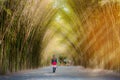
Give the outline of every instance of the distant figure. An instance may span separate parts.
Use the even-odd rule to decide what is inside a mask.
[[[57,72],[56,71],[57,63],[57,59],[55,55],[53,55],[53,57],[51,61],[51,62],[53,69],[53,73]]]

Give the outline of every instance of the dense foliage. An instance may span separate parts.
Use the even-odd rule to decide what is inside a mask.
[[[49,65],[51,56],[54,54],[58,55],[58,56],[62,55],[69,58],[70,59],[74,62],[74,65],[81,65],[86,67],[97,68],[102,68],[115,70],[119,71],[120,69],[120,59],[119,61],[120,55],[120,35],[120,4],[119,0],[105,0],[107,1],[101,0],[0,0],[0,73],[13,72],[24,69],[28,69],[37,68],[41,66],[48,65]]]

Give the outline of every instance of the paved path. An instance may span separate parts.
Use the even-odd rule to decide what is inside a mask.
[[[1,76],[0,75],[0,80],[120,80],[120,78],[119,74],[117,74],[111,71],[95,70],[85,69],[81,67],[67,66],[62,66],[58,67],[58,68],[56,73],[52,73],[52,71],[51,67],[47,67],[39,69],[26,71],[16,73],[11,75]]]

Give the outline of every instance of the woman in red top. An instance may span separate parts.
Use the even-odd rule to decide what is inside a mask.
[[[51,61],[53,69],[53,73],[55,73],[57,65],[57,59],[54,54],[53,57]]]

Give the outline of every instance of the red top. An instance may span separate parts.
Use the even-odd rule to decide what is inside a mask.
[[[52,65],[57,65],[57,62],[53,62]]]
[[[52,65],[57,65],[57,59],[52,59]]]

